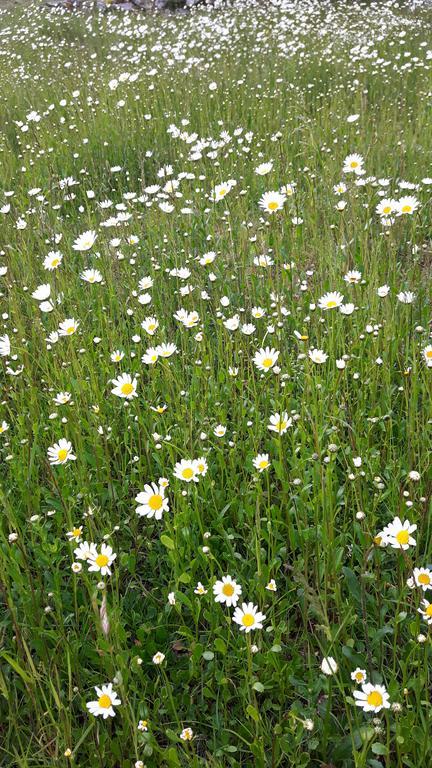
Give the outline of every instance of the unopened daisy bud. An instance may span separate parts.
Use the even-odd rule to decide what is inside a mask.
[[[321,670],[325,675],[330,676],[336,674],[338,670],[338,666],[336,660],[330,656],[323,658],[321,665]]]
[[[303,721],[303,725],[306,731],[312,731],[314,727],[314,723],[312,719],[307,718],[307,719]]]
[[[252,644],[254,645],[251,645],[251,651],[254,655],[255,654],[259,652],[259,648],[256,644]]]
[[[14,533],[9,534],[8,539],[9,543],[13,543],[13,542],[17,541],[18,537],[18,534],[14,532]]]
[[[393,712],[398,713],[402,711],[402,705],[398,702],[394,702],[393,704],[392,702],[391,708]]]
[[[365,517],[365,513],[361,511],[360,511],[356,513],[356,519],[360,521],[364,519]]]
[[[419,634],[417,637],[417,641],[421,644],[425,643],[427,640],[427,636],[426,636],[423,634]]]

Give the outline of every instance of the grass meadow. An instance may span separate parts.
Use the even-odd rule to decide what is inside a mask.
[[[427,768],[432,766],[431,723],[432,553],[431,490],[432,10],[417,2],[239,1],[173,14],[50,10],[38,4],[0,14],[0,506],[0,766],[22,768],[266,767],[283,768]]]

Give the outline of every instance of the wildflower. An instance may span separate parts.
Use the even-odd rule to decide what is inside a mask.
[[[165,654],[164,654],[161,652],[156,652],[152,658],[152,660],[155,665],[161,665],[165,658]]]
[[[425,599],[423,599],[421,605],[417,610],[423,617],[428,624],[432,626],[432,603]]]
[[[183,459],[175,464],[173,473],[175,477],[189,483],[189,481],[198,482],[198,475],[197,466],[195,461],[187,460]]]
[[[372,712],[377,713],[384,709],[389,709],[390,707],[389,696],[384,685],[374,685],[370,683],[364,683],[361,687],[361,691],[354,691],[353,695],[356,700],[356,706],[361,707],[366,712]]]
[[[343,173],[353,173],[360,176],[363,172],[363,163],[364,161],[362,156],[356,153],[354,153],[347,156],[344,161],[343,168]]]
[[[281,435],[285,433],[290,426],[292,426],[292,418],[288,417],[288,413],[286,411],[281,414],[277,413],[270,415],[270,422],[268,426],[268,429],[277,433]]]
[[[115,350],[117,351],[112,352],[110,356],[111,361],[116,363],[121,361],[124,357],[124,352],[119,350]]]
[[[2,434],[8,430],[9,428],[9,426],[7,422],[3,420],[0,424],[0,434]]]
[[[266,175],[273,170],[273,163],[274,162],[270,161],[265,163],[261,163],[260,165],[255,168],[255,173],[258,175],[262,176]]]
[[[71,442],[62,437],[58,442],[48,448],[48,458],[51,465],[56,465],[65,464],[69,461],[76,460],[76,456],[73,454],[73,450]]]
[[[45,269],[49,271],[53,271],[58,268],[61,264],[63,259],[63,255],[58,251],[53,251],[48,253],[44,260],[43,265]]]
[[[227,607],[236,606],[239,598],[242,592],[242,588],[236,581],[232,579],[230,575],[223,576],[221,580],[216,581],[213,587],[213,592],[215,596],[215,602],[227,604]]]
[[[427,568],[415,568],[413,572],[414,581],[416,585],[420,587],[425,591],[432,587],[432,571]]]
[[[135,500],[139,505],[136,510],[137,514],[149,518],[155,517],[158,520],[162,518],[163,512],[169,511],[169,500],[165,496],[165,489],[153,482],[144,486],[144,491],[139,493],[136,497]]]
[[[253,360],[255,365],[259,370],[267,372],[271,368],[273,367],[278,359],[280,352],[272,348],[266,347],[266,349],[262,348],[257,352],[256,352]]]
[[[396,212],[398,216],[405,215],[411,215],[417,210],[419,206],[419,201],[415,197],[411,196],[403,196],[397,203]]]
[[[253,460],[253,464],[256,469],[260,472],[262,472],[270,466],[269,455],[267,454],[258,454]]]
[[[109,545],[103,543],[99,553],[96,548],[90,552],[88,559],[89,567],[89,572],[100,572],[101,576],[111,575],[111,571],[110,567],[116,558],[117,556]]]
[[[427,367],[432,367],[432,345],[428,345],[422,350],[422,354],[426,363]]]
[[[412,525],[407,519],[402,523],[399,517],[395,517],[391,524],[385,527],[383,532],[388,544],[393,548],[406,550],[411,546],[416,546],[416,541],[410,534],[417,530],[417,525]]]
[[[78,526],[80,527],[75,527],[66,534],[69,541],[74,541],[78,543],[81,539],[83,526]]]
[[[266,586],[266,590],[273,592],[275,592],[277,591],[277,587],[276,583],[274,579],[271,579]]]
[[[275,191],[270,192],[265,192],[262,196],[258,203],[260,207],[268,213],[272,214],[282,209],[286,199],[285,195]]]
[[[267,617],[259,611],[257,606],[254,606],[252,602],[249,603],[243,603],[241,607],[236,607],[233,617],[233,621],[239,625],[241,631],[248,633],[252,630],[261,629],[263,625],[262,623]]]
[[[108,685],[104,685],[100,688],[96,686],[95,688],[98,698],[96,701],[87,702],[86,706],[90,713],[96,716],[102,716],[104,720],[110,717],[114,717],[115,715],[114,707],[121,705],[121,701],[114,690],[112,685],[110,682]]]
[[[193,732],[192,728],[188,727],[184,728],[180,734],[180,739],[184,741],[188,741],[192,740],[193,736]]]
[[[325,310],[340,307],[343,302],[343,295],[338,292],[330,292],[325,294],[318,300],[318,304],[320,308]]]
[[[202,583],[199,581],[197,584],[196,588],[194,589],[194,593],[199,595],[203,595],[207,594],[208,590],[206,590]]]
[[[10,354],[10,342],[9,337],[6,333],[6,335],[0,336],[0,356],[4,357],[8,357]]]
[[[120,374],[116,379],[111,380],[115,387],[111,391],[111,393],[121,398],[124,398],[130,400],[137,396],[137,379],[132,377],[130,374]]]
[[[59,324],[58,332],[60,336],[72,336],[76,331],[80,323],[73,318],[67,318]]]
[[[360,272],[356,270],[351,270],[346,273],[344,277],[344,281],[349,284],[358,284],[361,280],[361,272]]]
[[[72,247],[76,251],[82,252],[90,250],[94,243],[97,237],[96,232],[89,230],[78,236],[74,243]]]
[[[351,673],[351,679],[356,682],[356,683],[361,684],[365,683],[367,678],[367,674],[365,670],[358,667]]]
[[[328,355],[321,350],[319,349],[314,348],[314,349],[309,350],[309,357],[311,361],[317,364],[322,364],[326,362],[328,358]]]
[[[87,269],[82,272],[80,276],[83,281],[91,284],[95,283],[99,283],[103,280],[102,275],[98,270],[94,269]]]
[[[148,731],[148,721],[146,720],[141,720],[143,719],[139,720],[138,725],[137,727],[139,731],[146,732]]]

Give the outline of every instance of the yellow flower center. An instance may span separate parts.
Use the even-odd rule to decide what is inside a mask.
[[[107,555],[103,554],[99,554],[96,558],[95,563],[101,568],[107,566],[109,559]]]
[[[99,698],[98,703],[99,707],[106,709],[110,707],[112,703],[110,697],[106,694],[104,694]]]
[[[203,472],[205,468],[204,463],[203,465],[202,463],[198,465],[198,470],[201,474]]]
[[[225,583],[222,589],[222,592],[225,596],[230,597],[234,594],[234,587],[229,583],[226,584]]]
[[[60,449],[58,452],[58,460],[61,461],[65,461],[68,455],[68,453],[67,449]]]
[[[334,308],[336,306],[337,302],[333,300],[331,300],[327,302],[327,308]]]
[[[350,166],[351,168],[355,168],[358,167],[358,162],[356,161],[351,161]]]
[[[383,698],[381,694],[377,691],[372,691],[367,697],[367,703],[372,706],[376,707],[381,706],[383,702]]]
[[[278,430],[281,431],[285,429],[287,425],[287,422],[285,421],[279,421],[277,425]]]
[[[279,205],[276,201],[273,201],[268,204],[268,209],[273,211],[278,209]]]
[[[402,208],[402,213],[410,213],[412,210],[412,206],[410,205],[404,205]]]
[[[431,359],[432,359],[432,349],[428,350],[427,350],[425,354],[426,354],[426,358]]]
[[[426,607],[425,612],[428,617],[432,617],[432,604],[430,604]]]
[[[355,676],[357,681],[360,682],[363,680],[363,673],[361,672],[357,672]]]
[[[226,188],[223,188],[219,190],[219,194],[221,197],[225,195],[227,192]]]
[[[262,460],[261,462],[260,460],[259,467],[262,469],[267,468],[269,462],[266,460]]]
[[[124,383],[121,388],[121,390],[122,394],[126,395],[130,395],[133,391],[133,385],[130,383]]]
[[[385,206],[383,209],[383,213],[386,214],[392,213],[391,212],[391,206]]]
[[[242,624],[246,627],[251,627],[254,623],[255,620],[253,614],[247,613],[243,615],[242,620]]]
[[[74,528],[72,532],[73,537],[79,537],[81,534],[81,529],[79,528]]]
[[[52,260],[51,265],[52,267],[56,267],[59,263],[59,259],[57,258],[56,258]]]
[[[182,474],[183,478],[187,479],[187,480],[192,478],[194,473],[192,469],[190,468],[185,468],[182,472]]]
[[[429,575],[425,573],[421,573],[418,577],[418,580],[420,584],[424,584],[425,585],[430,584],[430,577]]]
[[[151,509],[155,511],[159,510],[162,506],[163,504],[163,500],[161,495],[159,494],[155,494],[149,499],[148,504]]]
[[[400,545],[404,545],[408,544],[409,540],[409,532],[406,530],[400,530],[396,536],[396,539]]]
[[[67,328],[67,334],[70,335],[74,333],[76,329],[75,326],[71,326]]]
[[[273,364],[273,360],[270,358],[265,358],[262,363],[263,367],[268,368],[272,366]]]

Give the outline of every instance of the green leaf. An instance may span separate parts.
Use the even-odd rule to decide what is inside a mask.
[[[388,754],[386,745],[376,742],[372,744],[372,752],[377,755],[381,755],[385,756]]]
[[[170,550],[174,550],[175,549],[175,545],[173,540],[167,535],[166,534],[162,534],[160,538],[161,543],[168,549]]]
[[[260,718],[258,711],[250,704],[246,707],[246,712],[255,722],[259,722]]]

